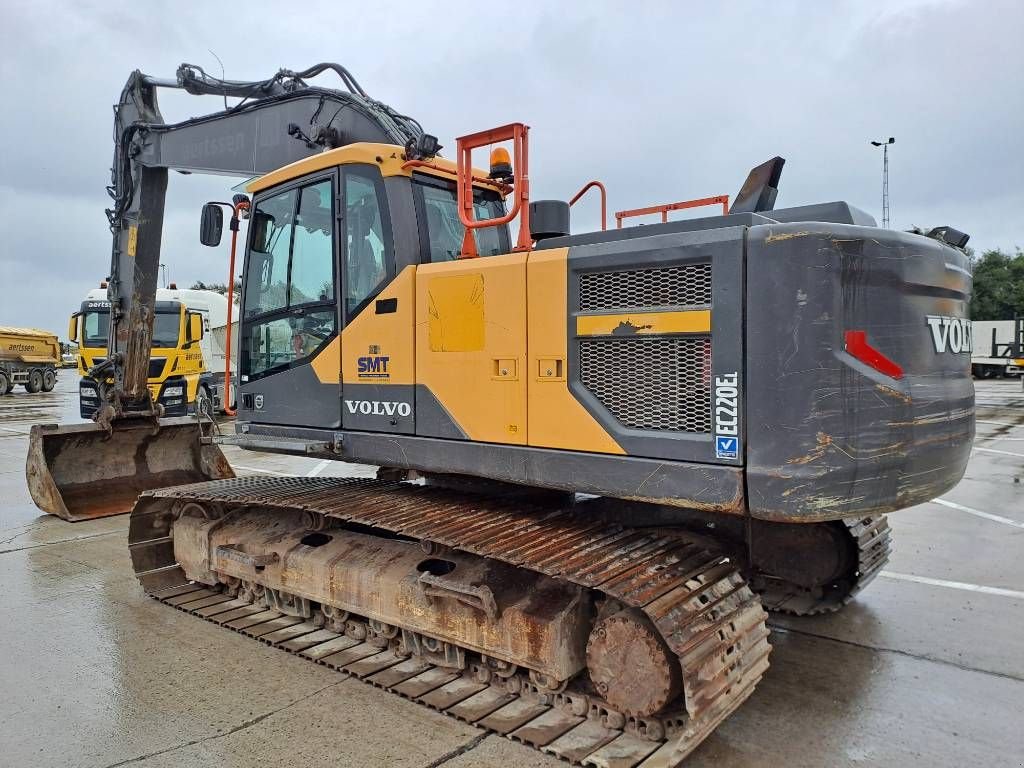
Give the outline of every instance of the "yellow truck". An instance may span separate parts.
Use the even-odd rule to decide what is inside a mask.
[[[57,376],[56,368],[61,364],[61,348],[56,335],[43,330],[0,326],[0,396],[11,393],[15,385],[20,384],[29,392],[50,391],[55,387]]]
[[[220,411],[231,401],[224,396],[226,297],[212,291],[170,288],[157,290],[149,372],[147,383],[154,401],[163,406],[165,415],[185,415],[195,408],[197,401],[208,400],[212,411]],[[102,400],[99,383],[88,375],[89,370],[107,359],[110,305],[105,287],[89,291],[78,312],[70,317],[68,333],[70,342],[78,344],[78,371],[82,377],[79,388],[81,418],[92,418]]]

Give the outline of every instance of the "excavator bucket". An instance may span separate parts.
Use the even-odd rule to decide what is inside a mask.
[[[117,422],[111,435],[97,424],[55,425],[34,425],[31,430],[26,469],[27,481],[33,501],[42,510],[72,522],[126,513],[131,510],[139,494],[147,490],[235,476],[221,449],[214,445],[201,443],[198,424],[190,417],[161,420],[158,430],[152,422],[143,420]]]

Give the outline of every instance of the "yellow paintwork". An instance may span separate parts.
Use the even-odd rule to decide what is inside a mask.
[[[567,338],[567,247],[531,253],[528,262],[528,285],[527,304],[529,308],[528,332],[529,342],[528,367],[528,443],[533,446],[618,454],[626,453],[569,392],[566,375],[568,345]]]
[[[491,257],[420,265],[416,274],[416,382],[427,387],[454,419],[470,440],[524,445],[527,440],[527,380],[523,373],[526,362],[526,253],[517,253]],[[476,301],[483,301],[483,348],[452,351],[431,348],[431,323],[440,323],[446,330],[464,314],[475,316],[476,310],[469,307]],[[464,295],[464,300],[431,305],[431,291],[448,292],[452,276],[473,276],[466,284],[479,280],[481,296]],[[431,318],[432,307],[440,316]]]
[[[345,384],[411,385],[416,383],[414,334],[416,294],[415,290],[416,266],[406,266],[395,279],[346,326],[341,336],[342,358],[341,365],[342,379]],[[373,356],[387,357],[387,377],[380,374],[372,375],[359,371],[358,358]],[[397,300],[396,312],[379,314],[374,311],[376,301],[393,298]]]
[[[245,188],[251,195],[271,187],[305,175],[342,165],[355,163],[377,165],[383,177],[400,176],[410,177],[414,172],[425,173],[454,181],[456,177],[456,163],[436,156],[428,164],[405,167],[406,161],[403,148],[396,145],[362,142],[358,142],[311,156],[274,170],[249,182]],[[474,176],[486,179],[487,171],[474,169]],[[498,185],[481,183],[499,190]]]
[[[323,384],[336,384],[340,383],[341,359],[341,341],[340,337],[336,337],[311,360],[311,366],[319,382]]]
[[[576,333],[581,336],[604,335],[612,335],[620,325],[633,327],[633,334],[711,333],[711,310],[691,310],[684,311],[619,313],[615,314],[583,315],[576,317]]]
[[[485,322],[484,277],[483,270],[456,275],[431,277],[427,293],[429,332],[429,345],[432,352],[473,352],[483,350],[485,346]]]
[[[27,364],[59,365],[61,361],[60,347],[56,336],[49,332],[36,329],[9,327],[0,327],[0,359],[20,361]]]

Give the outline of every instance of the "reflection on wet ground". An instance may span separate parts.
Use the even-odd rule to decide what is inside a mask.
[[[565,764],[497,736],[483,737],[472,727],[155,603],[140,594],[127,559],[125,516],[71,524],[35,511],[24,485],[24,458],[31,423],[77,421],[77,379],[69,370],[53,393],[0,397],[0,673],[0,753],[4,764],[42,766],[250,766],[277,764],[320,766],[556,766]],[[944,497],[946,504],[929,503],[891,516],[897,548],[886,572],[841,614],[805,619],[773,618],[773,665],[755,695],[693,754],[687,766],[920,766],[1019,765],[1024,755],[1018,720],[1024,704],[1024,398],[1017,381],[978,382],[978,446],[963,482]],[[373,474],[370,468],[232,450],[228,455],[238,473]]]

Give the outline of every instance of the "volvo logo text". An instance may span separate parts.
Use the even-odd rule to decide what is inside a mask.
[[[931,332],[934,348],[937,353],[951,352],[955,354],[972,352],[973,346],[971,321],[963,318],[945,316],[927,315],[926,320]]]
[[[411,416],[412,407],[409,403],[392,401],[346,400],[345,404],[348,410],[352,414],[391,416],[397,415],[401,417]]]

